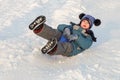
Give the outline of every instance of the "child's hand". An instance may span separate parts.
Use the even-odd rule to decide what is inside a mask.
[[[71,33],[69,28],[65,28],[63,32],[63,35],[67,37],[67,36],[71,35],[69,34]]]
[[[69,41],[72,41],[78,39],[78,35],[77,34],[73,34],[68,37]]]

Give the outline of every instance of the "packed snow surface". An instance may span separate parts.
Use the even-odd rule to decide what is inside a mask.
[[[23,0],[0,0],[0,80],[120,80],[120,1],[118,0]],[[46,43],[48,41],[34,34],[33,32],[29,30],[28,26],[36,17],[40,15],[44,15],[48,18],[46,23],[54,28],[57,28],[57,25],[62,23],[67,24],[71,21],[76,22],[74,23],[79,23],[78,15],[83,12],[92,15],[98,18],[100,18],[102,22],[101,26],[92,28],[97,38],[97,42],[92,45],[92,47],[80,54],[72,57],[54,56],[44,55],[40,52],[40,48],[43,47]]]

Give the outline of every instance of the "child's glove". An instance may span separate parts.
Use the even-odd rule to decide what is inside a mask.
[[[73,35],[69,35],[68,38],[69,41],[73,41],[78,39],[78,35],[76,34],[71,34]]]
[[[70,41],[72,41],[78,39],[78,35],[76,34],[71,34],[70,29],[69,28],[65,28],[63,32],[63,35]]]
[[[66,37],[68,37],[71,33],[69,28],[65,28],[63,32],[63,35]]]

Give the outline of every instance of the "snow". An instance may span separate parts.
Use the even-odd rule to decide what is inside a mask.
[[[119,21],[120,17],[120,4],[118,0],[102,0],[96,1],[84,0],[86,1],[80,0],[28,0],[22,1],[24,0],[0,0],[0,55],[0,80],[120,80],[120,34],[120,29],[119,25],[120,25]],[[41,38],[37,36],[31,31],[28,29],[28,25],[34,20],[34,18],[40,15],[44,15],[48,18],[46,23],[52,26],[57,29],[57,25],[62,23],[69,24],[70,21],[73,21],[77,23],[79,22],[78,16],[81,12],[85,12],[86,13],[91,14],[102,20],[102,24],[101,26],[96,28],[94,27],[92,28],[94,31],[97,37],[97,43],[94,43],[92,47],[89,49],[78,55],[73,57],[53,56],[45,55],[41,54],[40,50],[39,49],[45,45],[46,41],[46,40]]]

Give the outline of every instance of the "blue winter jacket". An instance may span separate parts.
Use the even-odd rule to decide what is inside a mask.
[[[78,54],[85,50],[86,49],[87,49],[92,45],[93,41],[90,35],[87,35],[87,36],[82,33],[82,32],[84,29],[79,26],[75,25],[70,25],[62,24],[58,26],[57,29],[61,32],[63,32],[65,28],[69,28],[70,29],[72,34],[77,34],[78,35],[78,39],[71,42],[72,46],[73,46],[73,50],[70,54],[69,56],[73,56]]]

